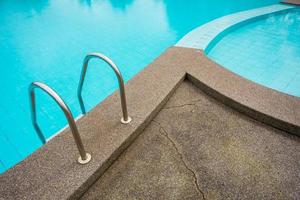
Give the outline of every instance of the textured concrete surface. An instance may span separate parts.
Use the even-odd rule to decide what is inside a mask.
[[[193,172],[189,169],[188,169],[177,150],[165,135],[160,133],[160,129],[159,125],[152,123],[137,140],[128,149],[103,176],[83,198],[84,199],[161,199],[202,199],[202,194],[198,191]]]
[[[176,88],[185,77],[185,69],[180,66],[176,66],[170,67],[167,57],[172,56],[166,52],[126,84],[126,91],[129,115],[133,118],[131,123],[127,125],[120,124],[120,120],[122,115],[119,95],[118,91],[109,97],[85,116],[79,119],[76,123],[86,149],[92,156],[91,162],[85,165],[81,165],[76,162],[79,155],[70,131],[71,130],[67,129],[58,135],[37,151],[26,159],[5,173],[0,175],[0,199],[6,200],[27,199],[59,199],[75,199],[83,193],[115,160],[127,147],[145,127],[165,103]],[[157,81],[157,77],[165,81]]]
[[[119,96],[117,91],[85,116],[80,119],[77,123],[82,139],[87,151],[92,154],[92,160],[89,164],[82,166],[76,162],[78,153],[69,129],[65,130],[36,152],[13,168],[0,176],[0,199],[39,199],[73,199],[78,197],[90,187],[144,129],[158,112],[184,78],[187,78],[204,91],[220,101],[254,118],[294,134],[300,134],[300,98],[292,97],[258,85],[234,74],[221,67],[207,58],[202,51],[184,48],[172,47],[126,84],[129,115],[134,119],[128,126],[120,124],[121,112]]]
[[[186,64],[190,66],[187,70],[187,78],[208,94],[228,105],[253,118],[275,127],[300,136],[300,98],[281,93],[257,84],[231,72],[212,61],[201,51],[193,49],[181,48],[179,56],[175,57],[179,65],[188,59],[191,61]]]
[[[175,93],[171,99],[140,136],[92,187],[81,199],[211,199],[300,199],[300,138],[267,126],[251,119],[221,104],[205,94],[188,82],[184,82]]]

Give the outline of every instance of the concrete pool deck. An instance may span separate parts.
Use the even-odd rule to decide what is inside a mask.
[[[129,114],[134,120],[128,125],[120,124],[121,112],[118,91],[113,94],[77,122],[86,150],[92,154],[92,161],[86,165],[79,165],[76,161],[78,153],[69,129],[65,130],[36,152],[19,164],[0,176],[0,199],[76,199],[89,189],[108,168],[149,124],[158,113],[183,80],[187,79],[204,92],[222,103],[256,120],[295,135],[300,135],[300,98],[290,96],[256,84],[228,71],[207,58],[201,50],[176,47],[171,47],[151,64],[127,83],[126,88]],[[264,136],[264,132],[255,132]],[[211,124],[217,127],[221,124]]]
[[[298,199],[300,195],[299,183],[300,179],[300,138],[275,129],[242,115],[208,96],[188,81],[184,81],[167,103],[149,125],[137,139],[104,174],[82,197],[83,200],[98,199],[160,199],[164,200],[171,199]]]

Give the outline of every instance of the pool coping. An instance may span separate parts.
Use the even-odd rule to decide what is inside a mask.
[[[285,0],[287,1],[283,1],[280,3],[286,4],[300,6],[300,0]]]
[[[0,176],[0,199],[77,199],[92,185],[144,129],[160,110],[184,79],[188,79],[203,91],[223,103],[254,119],[290,133],[300,136],[300,98],[284,94],[249,81],[229,71],[206,57],[204,52],[196,49],[177,47],[171,47],[146,68],[127,83],[126,87],[129,115],[134,119],[129,125],[120,124],[121,111],[118,91],[114,93],[85,116],[78,120],[77,124],[85,146],[88,152],[92,153],[92,161],[86,165],[79,165],[76,161],[78,153],[69,129],[65,130],[50,141],[44,146],[20,163]]]
[[[274,4],[276,5],[267,6],[263,7],[235,13],[218,18],[198,27],[194,29],[188,33],[180,40],[179,40],[175,46],[189,48],[200,49],[205,51],[206,53],[210,51],[213,46],[222,38],[232,30],[244,25],[246,23],[253,21],[258,20],[271,14],[279,13],[288,11],[296,8],[295,6],[282,4]]]

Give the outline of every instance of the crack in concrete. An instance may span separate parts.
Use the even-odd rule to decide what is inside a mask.
[[[162,108],[162,109],[167,110],[167,109],[180,108],[187,106],[196,106],[196,104],[200,101],[202,100],[200,99],[193,101],[190,103],[188,103],[180,105],[176,105]]]
[[[154,120],[151,121],[155,123],[159,126],[159,131],[162,135],[166,137],[167,141],[168,139],[169,141],[175,149],[184,165],[187,170],[192,173],[197,190],[204,200],[206,199],[204,193],[200,188],[196,174],[188,165],[184,160],[182,153],[179,150],[175,142],[170,138],[168,133],[161,124],[161,123]]]

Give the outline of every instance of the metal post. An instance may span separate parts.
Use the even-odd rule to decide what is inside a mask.
[[[123,116],[121,119],[122,124],[127,124],[131,122],[132,119],[128,116],[125,91],[124,82],[121,74],[119,70],[112,60],[111,60],[107,57],[106,56],[99,53],[91,53],[86,56],[84,60],[83,67],[81,73],[80,80],[77,92],[77,94],[82,112],[84,115],[86,112],[82,97],[82,89],[89,62],[92,58],[98,58],[105,61],[113,70],[115,73],[118,79],[119,88],[120,92],[121,104]]]
[[[35,129],[40,138],[43,143],[46,143],[46,139],[43,135],[37,123],[36,111],[35,96],[35,88],[39,88],[43,90],[45,92],[57,103],[64,113],[67,119],[73,136],[79,152],[80,156],[77,161],[81,164],[85,164],[88,163],[91,159],[91,155],[85,151],[84,147],[73,116],[70,110],[63,100],[60,97],[57,93],[48,86],[47,85],[40,82],[34,82],[30,84],[29,89],[29,93],[31,105],[31,110],[32,122]]]

